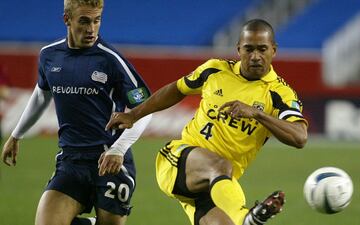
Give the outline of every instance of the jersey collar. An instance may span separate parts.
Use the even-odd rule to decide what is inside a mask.
[[[277,79],[277,75],[275,71],[274,72],[273,67],[274,66],[270,65],[270,69],[269,73],[268,73],[260,79],[263,80],[265,82],[271,82]]]
[[[274,66],[270,65],[270,70],[266,75],[261,78],[262,81],[267,82],[271,82],[277,79],[277,75],[275,71],[274,72],[273,67]],[[238,75],[241,76],[240,73],[241,61],[239,61],[234,65],[233,70],[233,72]]]

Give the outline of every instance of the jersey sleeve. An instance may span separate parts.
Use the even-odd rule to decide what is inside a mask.
[[[144,81],[132,65],[124,59],[122,57],[122,62],[117,63],[117,68],[119,76],[119,79],[117,79],[121,88],[121,93],[122,99],[124,99],[128,108],[132,108],[138,105],[146,100],[151,94],[150,90]]]
[[[215,65],[216,65],[216,59],[211,59],[201,65],[188,75],[181,78],[177,81],[177,87],[182,94],[186,95],[190,95],[201,94],[202,90],[203,87],[208,78],[211,74],[216,73],[220,71]]]
[[[284,120],[291,122],[300,121],[305,122],[307,126],[308,124],[307,120],[304,117],[302,113],[303,107],[302,103],[298,98],[296,92],[290,87],[286,85],[284,85],[272,90],[270,90],[273,106],[274,107],[273,116],[283,120]]]
[[[37,84],[38,82],[38,87],[42,89],[43,90],[50,90],[50,87],[46,78],[44,70],[44,59],[45,57],[43,52],[40,52],[39,60],[38,65],[38,79]]]

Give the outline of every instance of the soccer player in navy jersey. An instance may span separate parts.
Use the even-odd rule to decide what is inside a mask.
[[[89,220],[77,218],[80,213],[88,212],[95,206],[97,225],[124,225],[131,209],[130,200],[135,187],[135,168],[130,147],[139,137],[150,120],[151,116],[146,117],[136,123],[132,129],[126,130],[111,130],[105,131],[106,124],[113,112],[124,112],[125,108],[132,108],[143,102],[150,94],[149,89],[130,63],[125,60],[115,49],[102,40],[98,33],[100,27],[103,8],[103,0],[64,0],[64,21],[67,27],[67,37],[41,48],[38,70],[38,82],[28,103],[16,127],[4,146],[2,153],[2,161],[9,166],[16,164],[20,140],[28,129],[36,122],[51,100],[54,99],[58,121],[59,129],[58,134],[60,151],[56,158],[56,169],[54,175],[50,180],[39,202],[35,221],[35,225],[61,225],[90,224]]]
[[[191,73],[165,86],[157,91],[145,102],[127,113],[114,113],[106,128],[131,128],[134,122],[146,115],[169,107],[179,102],[187,95],[201,95],[200,104],[193,118],[184,128],[180,140],[173,140],[167,144],[159,151],[156,161],[156,175],[159,186],[165,194],[179,201],[193,225],[263,225],[272,217],[281,211],[285,200],[284,192],[276,191],[263,201],[248,209],[245,204],[245,196],[238,180],[269,138],[273,136],[285,144],[298,148],[303,148],[307,140],[307,128],[308,124],[302,113],[302,105],[296,93],[275,71],[271,65],[272,60],[276,53],[277,46],[275,42],[274,31],[269,23],[259,18],[246,22],[241,30],[237,48],[240,60],[231,60],[211,59],[201,65]]]

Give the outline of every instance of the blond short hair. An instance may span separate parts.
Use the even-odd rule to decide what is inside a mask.
[[[101,9],[104,7],[104,0],[64,0],[64,14],[71,16],[73,9],[77,7],[86,5]]]

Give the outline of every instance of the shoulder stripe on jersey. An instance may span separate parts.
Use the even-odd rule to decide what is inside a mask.
[[[280,112],[286,111],[286,110],[290,109],[294,111],[300,112],[300,110],[295,108],[292,108],[287,105],[283,102],[281,97],[277,92],[273,91],[270,90],[271,95],[273,103],[273,107],[280,110]]]
[[[291,116],[295,116],[303,118],[303,116],[300,112],[291,110],[287,110],[282,112],[281,112],[279,116],[279,119],[285,119],[285,117],[287,118]]]
[[[138,87],[138,83],[133,74],[124,61],[119,55],[112,50],[99,43],[97,46],[101,49],[113,55],[121,64],[125,70],[131,80],[135,86],[136,87]]]
[[[283,102],[281,97],[277,92],[273,91],[270,90],[271,96],[273,103],[273,107],[280,110],[280,111],[284,111],[290,108],[288,107],[290,106],[288,106]]]
[[[45,46],[43,47],[42,47],[40,51],[42,51],[47,48],[60,44],[66,41],[66,38],[65,38],[61,40],[53,43]]]
[[[112,88],[109,95],[110,99],[112,99],[112,113],[115,112],[116,108],[116,104],[113,99],[113,96],[114,88]],[[113,137],[116,133],[116,130],[114,129],[112,129],[112,135]]]
[[[185,80],[185,84],[189,87],[194,89],[197,88],[201,87],[206,80],[207,80],[209,76],[220,71],[219,69],[213,68],[208,68],[204,70],[196,80],[190,80],[186,77],[184,78]]]

